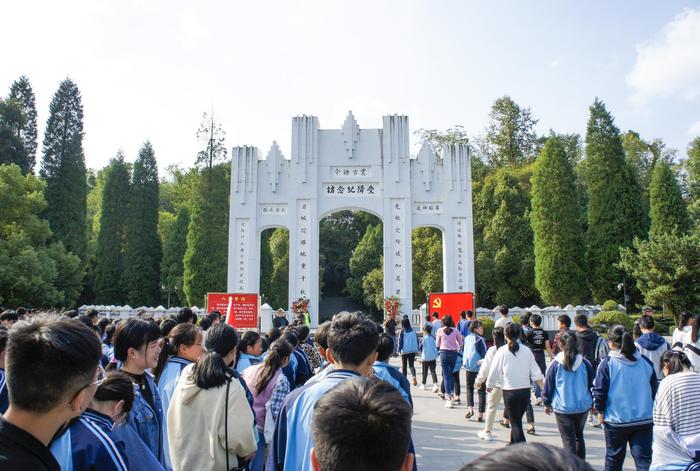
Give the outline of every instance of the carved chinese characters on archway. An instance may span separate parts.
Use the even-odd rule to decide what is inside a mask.
[[[406,236],[406,222],[404,219],[404,200],[392,199],[391,203],[392,207],[391,216],[391,252],[392,250],[391,262],[394,266],[390,273],[393,273],[391,281],[391,295],[400,297],[403,291],[405,291],[404,285],[406,281],[403,277],[403,273],[405,273],[405,264],[411,261],[407,262],[407,255],[404,249],[404,239]]]
[[[246,220],[238,219],[236,221],[236,226],[238,245],[235,251],[235,264],[236,270],[234,282],[238,292],[242,292],[246,289],[248,272],[247,264],[249,256],[250,223]]]
[[[455,243],[456,251],[455,256],[457,267],[456,274],[457,278],[456,283],[458,292],[466,289],[466,261],[467,239],[468,235],[466,222],[466,218],[454,218]]]
[[[297,219],[296,223],[297,237],[297,248],[298,252],[296,257],[297,263],[296,271],[297,283],[296,282],[297,290],[296,296],[300,298],[308,298],[311,292],[310,288],[311,284],[310,276],[311,256],[311,251],[316,249],[310,246],[311,236],[310,232],[311,224],[311,204],[310,200],[297,200]]]
[[[322,194],[329,197],[360,197],[373,196],[379,193],[378,189],[379,185],[376,183],[370,183],[341,182],[337,183],[324,183],[321,190]]]

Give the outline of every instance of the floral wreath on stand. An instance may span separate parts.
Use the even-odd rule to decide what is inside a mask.
[[[309,299],[301,297],[292,303],[292,307],[294,315],[294,320],[298,319],[306,324],[310,324],[310,318],[308,310]]]
[[[399,298],[395,296],[391,296],[384,299],[384,306],[386,320],[387,319],[397,316],[399,312],[400,302]]]

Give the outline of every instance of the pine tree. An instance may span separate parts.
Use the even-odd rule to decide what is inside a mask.
[[[184,290],[188,303],[192,305],[199,305],[204,303],[206,293],[226,290],[228,237],[230,165],[225,164],[202,169],[198,185],[198,190],[193,203],[187,238],[187,248],[184,260]]]
[[[161,283],[170,291],[176,293],[180,302],[174,301],[172,303],[183,305],[185,300],[182,295],[184,266],[183,262],[187,246],[187,235],[189,223],[189,211],[186,206],[182,206],[178,212],[174,223],[169,232],[164,244],[163,251],[163,258],[161,268]]]
[[[137,306],[155,306],[159,304],[161,297],[160,283],[161,273],[162,248],[158,230],[159,187],[157,165],[154,151],[150,141],[145,141],[133,166],[132,178],[129,201],[129,213],[126,242],[125,263],[122,281],[128,303]]]
[[[618,129],[611,114],[607,111],[603,102],[596,99],[591,107],[586,136],[586,154],[584,179],[589,193],[588,208],[587,248],[589,284],[594,299],[598,302],[608,299],[615,299],[618,295],[616,287],[623,279],[623,275],[616,265],[619,260],[619,248],[630,246],[635,236],[645,236],[647,224],[643,207],[641,190],[635,174],[625,160],[625,154]]]
[[[102,198],[102,204],[99,220],[100,229],[97,238],[95,276],[95,284],[94,288],[96,302],[100,304],[123,304],[126,300],[121,278],[124,270],[124,255],[128,217],[129,191],[130,193],[129,170],[121,150],[112,161],[105,171]]]
[[[480,145],[482,154],[486,157],[487,162],[492,166],[511,165],[519,165],[533,161],[536,154],[537,137],[533,127],[538,121],[533,117],[530,108],[522,108],[508,96],[503,96],[493,103],[489,117],[491,121],[487,128],[485,138]]]
[[[653,169],[650,187],[650,215],[651,223],[649,235],[652,238],[662,234],[670,234],[683,235],[690,230],[690,221],[680,186],[669,164],[664,161],[658,161]]]
[[[478,276],[477,285],[480,289],[480,302],[512,305],[537,301],[534,280],[533,234],[530,224],[530,204],[527,191],[514,175],[506,169],[500,169],[487,177],[478,196],[475,211],[483,238],[475,262]]]
[[[693,223],[695,233],[700,233],[700,136],[694,139],[688,146],[687,151],[688,160],[685,160],[683,165],[687,176],[686,188],[688,195],[688,211]]]
[[[84,264],[86,257],[87,236],[86,219],[87,209],[86,205],[87,189],[85,164],[82,146],[83,130],[83,111],[80,93],[76,84],[69,79],[65,79],[60,85],[52,100],[43,145],[43,157],[40,174],[47,184],[46,197],[48,205],[45,212],[55,239],[62,242],[66,249],[74,253]]]
[[[27,153],[27,165],[28,171],[33,173],[36,161],[37,141],[37,115],[35,101],[35,96],[28,78],[23,75],[13,83],[10,89],[9,98],[17,101],[24,116],[25,120],[24,125],[18,129],[18,135]]]
[[[544,302],[562,306],[569,303],[579,304],[583,302],[587,296],[585,262],[585,245],[580,216],[580,207],[577,196],[576,178],[572,165],[568,159],[564,142],[559,137],[551,137],[546,143],[537,160],[531,182],[531,223],[534,236],[535,268],[535,284]]]
[[[26,119],[21,109],[21,105],[15,100],[9,98],[5,100],[0,98],[0,164],[13,164],[18,166],[23,174],[30,173],[30,168],[28,160],[28,154],[23,143],[18,130],[25,126]]]

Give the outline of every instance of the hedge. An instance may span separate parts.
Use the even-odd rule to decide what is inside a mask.
[[[618,324],[622,325],[631,333],[634,326],[634,320],[624,313],[619,311],[601,311],[594,317],[589,320],[590,326],[596,331],[600,333],[607,333],[608,328],[614,325]]]

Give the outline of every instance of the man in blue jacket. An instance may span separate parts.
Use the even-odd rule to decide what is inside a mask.
[[[640,353],[650,361],[654,367],[655,372],[658,380],[663,379],[663,374],[661,366],[661,356],[670,349],[668,342],[660,335],[654,331],[654,321],[652,317],[648,316],[642,316],[639,320],[639,325],[643,334],[636,340],[635,345],[639,349]]]

